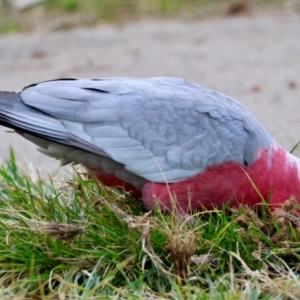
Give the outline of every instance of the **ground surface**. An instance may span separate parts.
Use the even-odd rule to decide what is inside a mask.
[[[120,25],[107,25],[94,28],[82,28],[68,31],[48,32],[38,30],[34,33],[28,33],[0,36],[0,90],[18,91],[28,84],[45,80],[64,77],[84,77],[127,76],[134,77],[173,76],[180,77],[217,90],[237,98],[247,106],[274,137],[287,149],[291,149],[300,139],[300,15],[292,12],[268,13],[268,14],[201,21],[178,20],[137,22]],[[14,133],[5,133],[6,128],[1,128],[0,137],[0,162],[8,158],[9,146],[13,147],[16,153],[18,162],[32,161],[34,167],[42,173],[55,171],[59,163],[35,151],[36,147]],[[300,150],[296,153],[300,157]]]

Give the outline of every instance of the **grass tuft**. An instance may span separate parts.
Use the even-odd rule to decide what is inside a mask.
[[[157,210],[146,212],[128,195],[116,189],[107,189],[80,172],[76,172],[72,181],[56,183],[55,179],[45,180],[25,174],[18,168],[13,152],[11,152],[10,161],[0,168],[0,299],[7,299],[251,299],[300,299],[299,267],[300,249],[299,245],[300,223],[298,215],[299,206],[293,197],[272,215],[264,206],[254,210],[246,207],[198,212],[182,219],[178,214],[163,214]]]

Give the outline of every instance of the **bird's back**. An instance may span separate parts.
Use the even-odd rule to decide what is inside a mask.
[[[140,190],[146,182],[171,183],[187,179],[205,171],[208,167],[233,161],[241,165],[249,165],[253,163],[258,148],[269,149],[272,141],[271,137],[261,126],[253,115],[239,102],[218,92],[210,90],[177,78],[158,77],[146,79],[114,78],[98,79],[63,79],[39,83],[27,87],[20,93],[0,93],[0,123],[12,128],[41,147],[41,151],[66,163],[73,161],[95,168],[112,175],[132,185]]]

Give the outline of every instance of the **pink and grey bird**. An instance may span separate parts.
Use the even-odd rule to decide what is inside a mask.
[[[249,111],[239,102],[220,93],[177,78],[157,78],[144,79],[114,78],[94,79],[61,79],[30,85],[20,93],[0,92],[0,123],[15,130],[24,137],[39,146],[39,151],[60,160],[65,164],[72,162],[81,163],[91,170],[105,186],[121,186],[136,197],[141,199],[149,210],[156,203],[163,209],[171,209],[174,201],[179,209],[186,212],[192,209],[219,207],[226,203],[236,206],[242,203],[252,205],[262,202],[262,196],[274,208],[283,203],[292,195],[300,200],[300,160],[283,149],[266,131]]]

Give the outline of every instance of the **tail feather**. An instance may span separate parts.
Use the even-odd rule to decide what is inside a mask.
[[[60,119],[28,105],[23,102],[21,93],[7,92],[0,92],[0,125],[13,129],[18,133],[24,137],[35,143],[36,139],[33,138],[35,137],[41,140],[47,140],[41,145],[36,143],[39,146],[46,149],[49,145],[48,141],[69,146],[71,147],[78,148],[91,152],[103,155],[103,151],[92,144],[90,144],[70,134],[63,125]]]
[[[15,122],[7,115],[12,112],[15,104],[23,102],[21,100],[21,98],[20,93],[10,92],[4,91],[0,91],[0,124],[6,127],[17,130],[20,127],[15,124]]]
[[[0,91],[0,125],[13,129],[18,132],[23,133],[27,133],[39,137],[57,142],[61,142],[65,140],[66,136],[66,132],[61,123],[56,119],[49,115],[34,108],[28,106],[23,102],[21,97],[21,93],[10,92],[6,92]]]

